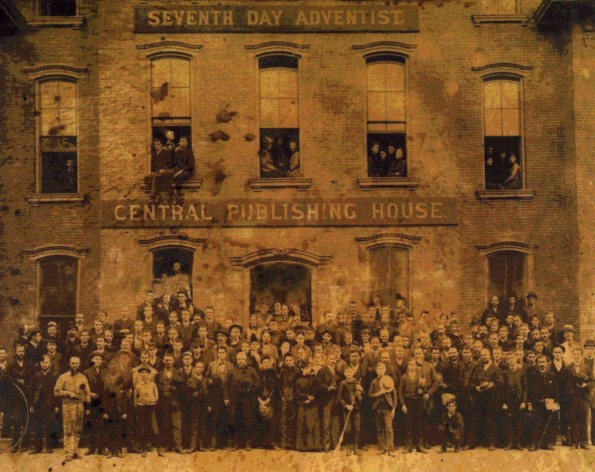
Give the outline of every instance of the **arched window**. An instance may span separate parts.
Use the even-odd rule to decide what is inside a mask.
[[[260,104],[259,108],[261,149],[260,154],[260,178],[280,178],[301,176],[299,137],[299,105],[298,82],[298,60],[296,56],[275,54],[259,57],[259,90]]]
[[[409,249],[403,247],[391,245],[383,246],[369,248],[370,279],[371,300],[373,294],[379,294],[384,304],[390,305],[394,305],[397,294],[407,299],[409,294]]]
[[[515,292],[518,296],[524,293],[527,277],[526,254],[519,252],[507,251],[493,253],[488,255],[488,294],[496,294],[501,297],[508,297]]]
[[[151,87],[150,91],[151,103],[151,115],[153,144],[158,140],[161,144],[156,146],[152,145],[153,155],[151,166],[152,171],[162,168],[163,164],[158,154],[168,154],[162,148],[169,149],[171,156],[182,138],[187,138],[188,146],[192,150],[191,129],[191,60],[187,57],[169,56],[158,56],[151,59]]]
[[[78,287],[78,258],[59,255],[45,257],[38,260],[38,311],[40,319],[40,326],[45,327],[49,321],[56,321],[64,333],[68,320],[73,319],[77,311]]]
[[[524,164],[521,152],[522,132],[522,124],[521,81],[518,77],[496,76],[485,79],[483,83],[484,113],[484,147],[485,185],[487,190],[518,189],[523,188],[523,182]]]
[[[78,189],[78,101],[77,83],[73,80],[66,78],[46,78],[38,82],[39,102],[39,143],[38,188],[41,193],[76,193]]]
[[[381,54],[371,56],[366,59],[367,79],[367,129],[368,177],[407,177],[406,128],[406,78],[405,59],[401,56],[390,54]]]

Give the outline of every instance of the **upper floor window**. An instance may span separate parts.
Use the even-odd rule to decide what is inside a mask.
[[[192,151],[191,120],[191,76],[190,59],[185,57],[172,57],[168,56],[151,59],[151,88],[150,92],[151,100],[152,149],[151,172],[166,168],[171,169],[175,168],[182,172],[174,176],[179,182],[194,176],[194,157]]]
[[[39,168],[40,183],[38,187],[42,193],[76,193],[78,189],[77,116],[78,102],[76,82],[65,79],[50,79],[39,82],[40,112],[39,145],[40,154]]]
[[[367,58],[366,62],[367,76],[367,125],[368,177],[407,177],[406,128],[406,83],[405,60],[401,56],[391,55],[378,55]]]
[[[275,177],[280,178],[301,176],[301,171],[299,137],[299,106],[298,83],[298,57],[286,55],[269,55],[259,58],[259,90],[260,104],[259,108],[261,149],[260,154],[260,177],[265,178]]]
[[[409,287],[409,249],[397,246],[383,246],[369,249],[370,289],[372,294],[377,294],[385,304],[392,305],[394,301],[402,296],[408,299]]]
[[[523,185],[523,171],[521,151],[522,130],[521,123],[521,93],[520,80],[515,78],[497,78],[485,80],[483,84],[484,108],[484,147],[485,183],[486,189],[521,189]]]
[[[40,0],[39,9],[41,16],[76,16],[76,0]]]

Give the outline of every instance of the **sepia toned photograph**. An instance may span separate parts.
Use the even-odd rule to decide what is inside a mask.
[[[0,0],[0,471],[189,471],[342,472],[393,471],[592,471],[595,460],[595,1],[581,0]]]

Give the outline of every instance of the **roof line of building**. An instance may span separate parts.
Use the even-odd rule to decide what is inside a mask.
[[[542,2],[533,15],[534,24],[538,25],[542,22],[552,8],[557,5],[565,5],[569,7],[576,6],[587,6],[592,5],[593,0],[543,0]]]

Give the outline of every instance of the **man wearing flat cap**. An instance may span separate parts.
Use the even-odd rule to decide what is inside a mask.
[[[526,302],[525,311],[529,319],[533,316],[537,316],[541,319],[543,319],[544,312],[537,304],[538,295],[534,291],[530,291],[526,296],[527,304]]]

